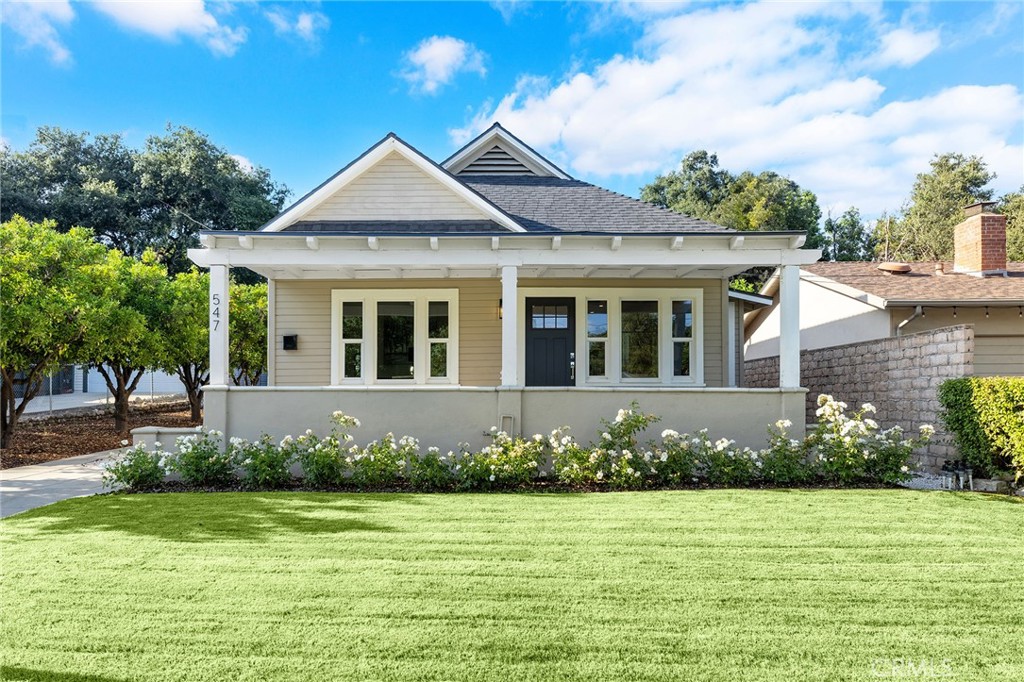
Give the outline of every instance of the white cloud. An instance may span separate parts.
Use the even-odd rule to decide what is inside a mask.
[[[433,36],[422,41],[413,49],[404,54],[405,68],[401,75],[409,82],[413,91],[436,95],[440,88],[452,82],[457,74],[465,72],[486,76],[484,61],[487,56],[472,44],[450,36]]]
[[[529,8],[532,3],[526,0],[492,0],[490,3],[491,7],[497,11],[502,17],[505,23],[509,24],[517,14]]]
[[[951,151],[982,155],[999,177],[998,194],[1024,183],[1024,148],[1014,142],[1024,120],[1024,99],[1018,84],[946,87],[915,98],[896,100],[875,71],[890,65],[911,66],[936,49],[937,32],[894,29],[881,21],[876,5],[773,3],[700,7],[670,16],[652,15],[644,18],[644,34],[631,54],[618,55],[595,66],[553,80],[526,75],[502,98],[481,104],[465,126],[448,131],[454,143],[463,143],[496,120],[573,171],[590,177],[637,177],[639,183],[676,166],[684,154],[699,147],[717,153],[723,166],[731,171],[775,169],[817,193],[823,208],[856,205],[869,215],[898,208],[909,192],[916,173],[927,171],[932,154]],[[849,53],[849,39],[878,46],[873,59]]]
[[[72,58],[71,53],[60,38],[57,25],[67,25],[74,19],[74,12],[68,0],[54,0],[43,2],[37,0],[28,2],[6,1],[2,3],[2,22],[21,37],[27,47],[40,47],[47,52],[52,63],[59,65],[69,64]]]
[[[173,40],[183,35],[190,37],[202,43],[216,55],[232,56],[247,39],[248,31],[245,27],[222,24],[216,16],[208,10],[207,5],[203,0],[155,0],[144,2],[120,2],[116,0],[93,0],[93,7],[112,18],[121,26],[152,35],[165,40]]]
[[[237,154],[231,154],[230,157],[235,160],[241,170],[247,174],[252,174],[255,170],[255,164],[249,159],[243,155]]]
[[[918,32],[903,28],[897,28],[881,36],[880,41],[880,51],[869,60],[869,65],[881,68],[889,66],[909,67],[919,62],[940,47],[940,35],[938,30]]]
[[[275,7],[265,11],[264,15],[272,25],[277,34],[283,36],[294,36],[312,45],[318,44],[321,32],[326,31],[330,26],[330,19],[320,11],[303,11],[293,12],[281,7]]]

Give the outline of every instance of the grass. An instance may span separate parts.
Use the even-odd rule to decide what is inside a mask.
[[[1024,503],[1001,497],[887,490],[841,491],[711,491],[596,494],[441,495],[272,493],[106,496],[65,501],[5,520],[2,529],[2,679],[107,682],[126,680],[549,680],[868,680],[880,677],[945,677],[958,680],[1024,680],[1021,615],[1024,611]]]

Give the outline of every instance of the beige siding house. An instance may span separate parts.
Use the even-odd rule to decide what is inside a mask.
[[[364,438],[392,431],[418,436],[425,445],[453,448],[462,440],[477,444],[492,425],[529,435],[569,423],[583,439],[599,428],[599,420],[634,401],[664,417],[663,425],[688,430],[704,428],[749,445],[761,445],[767,425],[786,417],[802,430],[804,393],[799,384],[799,267],[816,261],[820,252],[802,249],[803,233],[739,233],[635,200],[574,179],[497,124],[439,165],[391,134],[256,232],[208,232],[189,257],[211,271],[211,384],[206,390],[206,427],[247,438],[327,429],[330,412],[340,409],[361,419]],[[783,325],[792,331],[783,338],[779,389],[741,389],[742,315],[771,299],[728,291],[728,278],[755,265],[780,268]],[[231,267],[249,267],[269,280],[269,386],[230,387],[227,370],[228,286]]]
[[[830,347],[933,330],[958,325],[971,325],[974,329],[973,367],[975,375],[1024,375],[1024,263],[1006,262],[1006,217],[992,212],[990,202],[967,206],[965,220],[955,228],[955,261],[902,264],[883,264],[867,262],[824,262],[803,266],[800,275],[800,314],[801,346],[807,350]],[[749,313],[745,322],[747,333],[746,360],[779,356],[781,312],[775,304]],[[778,301],[778,283],[771,279],[763,292]]]

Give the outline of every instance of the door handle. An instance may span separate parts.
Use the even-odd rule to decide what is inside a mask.
[[[575,357],[575,353],[571,351],[570,356],[570,360],[569,364],[570,370],[570,380],[575,382],[575,372],[576,366]]]

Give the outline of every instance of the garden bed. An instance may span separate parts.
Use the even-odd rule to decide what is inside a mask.
[[[74,456],[109,450],[119,447],[125,435],[116,433],[112,414],[104,410],[94,410],[90,413],[26,419],[20,421],[14,434],[12,447],[0,452],[0,469],[36,464]],[[182,427],[194,425],[191,421],[187,402],[176,402],[150,406],[132,405],[130,416],[133,423],[169,427]]]

